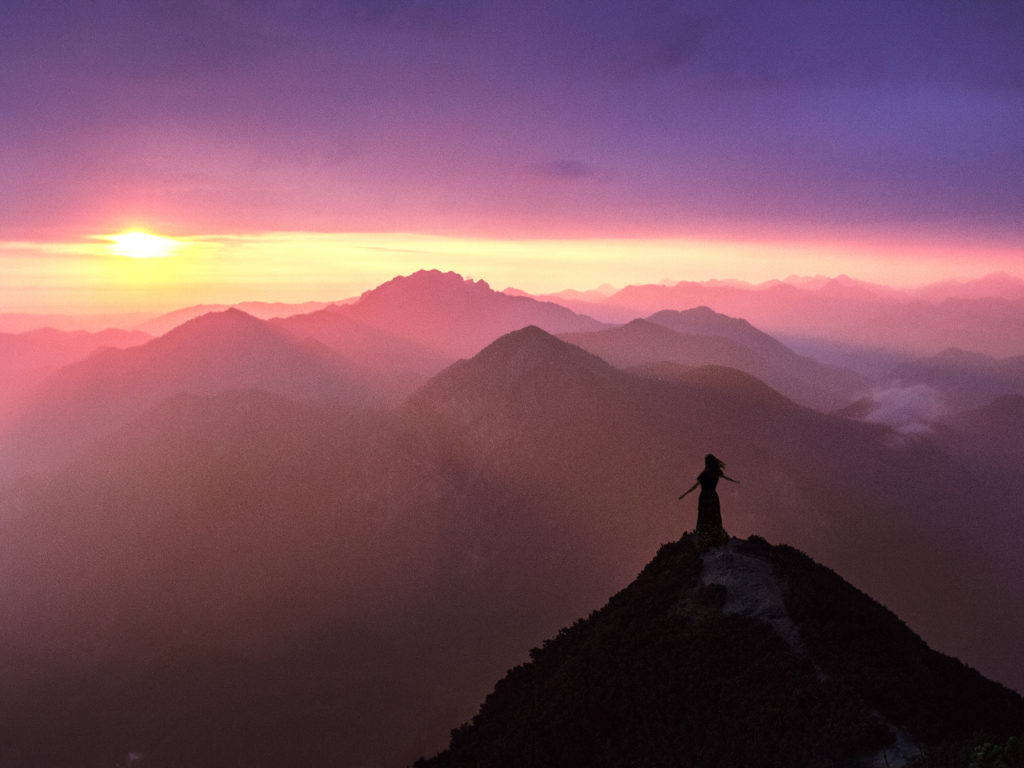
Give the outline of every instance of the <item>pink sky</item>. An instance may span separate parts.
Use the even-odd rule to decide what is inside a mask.
[[[67,4],[18,0],[6,5],[0,39],[0,311],[167,309],[187,303],[344,298],[419,267],[435,267],[531,291],[726,277],[757,281],[796,273],[838,275],[905,285],[1003,271],[1024,277],[1024,49],[1018,44],[1024,13],[1020,5],[866,1],[858,4],[780,2],[769,16],[749,4],[712,2],[481,4],[452,0],[368,0],[334,3]],[[180,239],[181,247],[161,259],[139,260],[110,252],[108,236],[135,229]]]

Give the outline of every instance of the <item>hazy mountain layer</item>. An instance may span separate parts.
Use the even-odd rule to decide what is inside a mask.
[[[83,331],[61,331],[50,328],[43,328],[20,333],[0,333],[0,440],[4,435],[8,424],[15,419],[30,398],[32,389],[58,368],[82,359],[95,351],[106,347],[123,348],[139,345],[149,340],[149,336],[143,332],[109,329],[94,333]]]
[[[666,311],[657,313],[646,320],[635,320],[618,328],[582,334],[561,334],[561,338],[596,354],[616,366],[626,368],[669,362],[687,366],[716,365],[736,368],[759,378],[797,402],[826,411],[835,410],[849,404],[865,387],[863,380],[851,372],[823,365],[811,359],[797,355],[773,338],[758,331],[744,321],[724,316],[703,307],[683,312]]]
[[[33,391],[32,398],[13,427],[6,453],[23,471],[56,466],[72,458],[90,442],[122,426],[165,399],[178,394],[214,394],[235,389],[259,389],[296,398],[356,406],[370,402],[367,376],[358,366],[320,345],[302,342],[245,313],[234,309],[199,317],[148,343],[128,349],[105,349],[53,373]]]
[[[573,310],[605,321],[622,323],[631,315],[644,317],[663,310],[686,310],[704,305],[732,317],[743,318],[769,333],[814,337],[835,343],[911,351],[917,354],[935,354],[951,346],[1000,357],[1024,355],[1024,281],[1005,276],[971,284],[943,284],[919,291],[901,291],[842,278],[807,281],[777,281],[756,285],[731,281],[681,282],[671,285],[631,285],[598,302],[568,301]],[[559,301],[557,294],[549,299]]]
[[[162,335],[192,319],[211,313],[222,312],[232,308],[261,319],[284,318],[305,313],[312,313],[331,305],[321,302],[286,303],[281,302],[244,302],[234,305],[198,305],[184,308],[160,315],[136,326],[141,330],[153,335]]]
[[[374,376],[374,398],[382,405],[395,405],[428,379],[454,361],[454,355],[441,353],[420,343],[378,328],[355,319],[342,309],[331,307],[323,310],[273,321],[273,325],[300,340],[307,339],[320,343],[350,360],[356,362]]]
[[[393,407],[427,379],[460,357],[472,355],[502,334],[533,323],[555,332],[598,329],[603,325],[555,304],[494,292],[482,281],[465,280],[454,273],[423,271],[393,280],[349,303],[262,323],[238,308],[202,313],[205,307],[188,308],[157,318],[150,330],[173,329],[137,350],[109,350],[88,361],[50,351],[51,367],[30,377],[34,356],[24,343],[13,345],[6,355],[0,336],[0,392],[9,395],[0,416],[0,479],[24,471],[56,466],[74,457],[89,441],[124,424],[164,398],[178,394],[214,394],[235,389],[257,388],[297,399],[342,402],[351,406]],[[311,305],[242,304],[268,317],[306,310]]]
[[[437,375],[400,406],[370,412],[362,406],[392,399],[462,342],[444,334],[441,353],[414,340],[432,328],[467,334],[479,299],[502,329],[516,320],[488,287],[427,272],[374,299],[378,319],[398,311],[403,329],[388,330],[331,310],[270,324],[234,311],[198,318],[140,348],[100,354],[62,370],[39,395],[36,427],[21,434],[51,468],[0,491],[0,656],[6,697],[0,706],[3,765],[111,765],[137,751],[195,765],[220,765],[236,754],[247,765],[397,764],[440,749],[451,724],[468,718],[495,678],[570,617],[584,615],[632,578],[659,545],[694,525],[695,505],[674,500],[692,482],[708,449],[723,457],[742,484],[721,489],[726,528],[795,544],[889,605],[932,644],[1021,689],[1018,640],[1024,628],[1019,579],[1018,407],[1012,399],[999,401],[929,433],[909,435],[798,406],[758,379],[726,366],[647,365],[640,376],[620,369],[533,326],[511,333]],[[412,303],[429,297],[412,289],[438,281],[475,297],[450,298],[452,323],[436,305],[417,315]],[[591,322],[557,311],[558,322]],[[536,301],[513,305],[547,313]],[[736,333],[758,334],[724,318]]]

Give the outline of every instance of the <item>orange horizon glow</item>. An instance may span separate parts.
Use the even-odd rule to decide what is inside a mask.
[[[1020,277],[1024,250],[976,245],[865,241],[688,239],[684,238],[505,239],[402,233],[341,233],[273,232],[246,235],[164,236],[137,229],[114,235],[94,236],[70,243],[0,243],[0,312],[62,313],[161,312],[198,304],[232,304],[247,301],[338,301],[351,298],[392,278],[422,269],[439,269],[486,281],[496,290],[513,287],[536,295],[564,290],[686,281],[735,280],[756,284],[792,276],[841,275],[897,288],[911,288],[945,280],[970,280],[1001,271]]]

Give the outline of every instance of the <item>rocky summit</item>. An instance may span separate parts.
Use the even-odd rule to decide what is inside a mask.
[[[459,766],[788,766],[964,766],[987,751],[1016,743],[1014,736],[1024,733],[1024,699],[954,659],[931,649],[894,614],[826,568],[790,546],[772,546],[762,538],[732,539],[722,547],[701,548],[691,534],[664,546],[635,580],[600,609],[530,652],[531,662],[513,669],[496,686],[472,721],[454,730],[448,751],[416,764],[421,768]]]

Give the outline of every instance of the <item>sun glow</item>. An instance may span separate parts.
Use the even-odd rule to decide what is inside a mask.
[[[142,231],[131,231],[110,236],[111,250],[118,255],[138,259],[162,258],[172,255],[181,247],[181,243],[171,238],[155,235]]]

